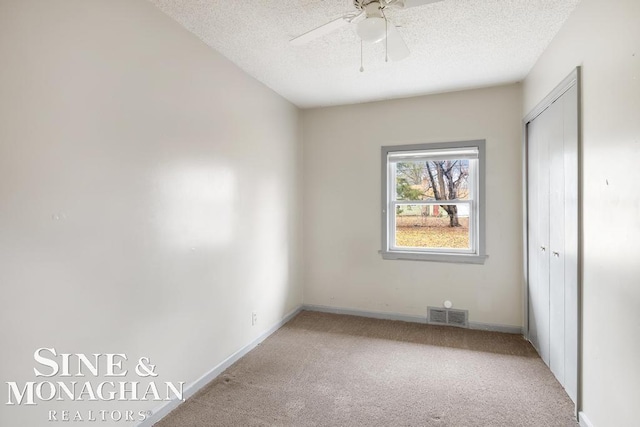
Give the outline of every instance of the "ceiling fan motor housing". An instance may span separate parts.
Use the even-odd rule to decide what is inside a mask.
[[[365,12],[367,17],[382,17],[382,10],[384,6],[382,2],[378,0],[372,0],[368,1],[364,0],[354,0],[354,7]]]

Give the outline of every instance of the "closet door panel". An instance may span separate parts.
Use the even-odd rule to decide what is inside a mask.
[[[538,192],[538,153],[539,127],[537,121],[533,121],[528,126],[527,176],[528,200],[527,199],[528,213],[528,282],[527,286],[528,294],[528,338],[532,344],[540,354],[540,347],[539,326],[541,313],[539,312],[539,308],[542,303],[539,295],[540,291],[539,288],[540,284],[538,268],[539,251],[541,245],[537,231],[539,218],[538,211],[538,206],[540,202]]]
[[[564,156],[564,106],[563,97],[549,107],[548,111],[550,119],[549,128],[550,132],[549,145],[549,236],[550,257],[549,259],[550,277],[549,283],[550,343],[549,367],[562,385],[564,383],[565,361],[565,304],[564,269],[565,253],[564,249],[565,231],[565,197]]]
[[[541,247],[539,251],[538,271],[541,305],[541,312],[544,314],[541,322],[541,328],[544,332],[541,342],[540,354],[545,363],[550,364],[550,322],[549,301],[550,297],[549,290],[549,255],[550,251],[549,244],[549,228],[550,224],[549,197],[550,186],[549,165],[549,154],[550,132],[549,125],[551,121],[548,110],[541,115],[541,124],[544,128],[539,149],[540,150],[538,166],[539,174],[540,197],[538,205],[539,214],[538,231]]]
[[[536,305],[539,346],[538,350],[542,359],[548,364],[550,355],[549,322],[549,244],[549,187],[550,183],[549,170],[549,146],[551,133],[550,128],[551,118],[547,109],[533,122],[537,122],[538,136],[534,142],[537,146],[537,188],[538,201],[535,207],[537,219],[536,227],[534,231],[538,241],[537,256],[537,296],[539,301]]]

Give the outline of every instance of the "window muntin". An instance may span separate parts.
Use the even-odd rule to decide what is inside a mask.
[[[484,141],[465,142],[393,147],[383,147],[383,166],[386,176],[383,203],[383,258],[403,258],[452,261],[483,262],[472,257],[484,258],[480,224],[483,208],[480,203],[480,173]]]

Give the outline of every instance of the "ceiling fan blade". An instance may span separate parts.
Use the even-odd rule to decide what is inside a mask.
[[[399,61],[409,56],[410,52],[400,33],[395,26],[390,21],[388,26],[387,45],[387,54],[389,58],[393,61]]]
[[[310,41],[328,34],[338,29],[351,23],[351,22],[360,15],[354,16],[352,14],[348,14],[344,16],[336,19],[325,24],[321,26],[311,30],[301,35],[290,40],[290,45],[301,45],[309,42]]]
[[[421,6],[442,1],[444,0],[397,0],[392,2],[389,4],[404,9]]]

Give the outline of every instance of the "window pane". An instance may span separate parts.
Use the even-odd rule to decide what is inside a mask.
[[[459,159],[414,161],[398,162],[395,168],[396,200],[404,201],[419,200],[451,200],[455,199],[466,200],[471,199],[469,180],[470,163],[477,160]]]
[[[419,205],[403,204],[396,206],[395,229],[395,246],[399,248],[441,248],[470,249],[469,219],[469,204],[439,205]]]

